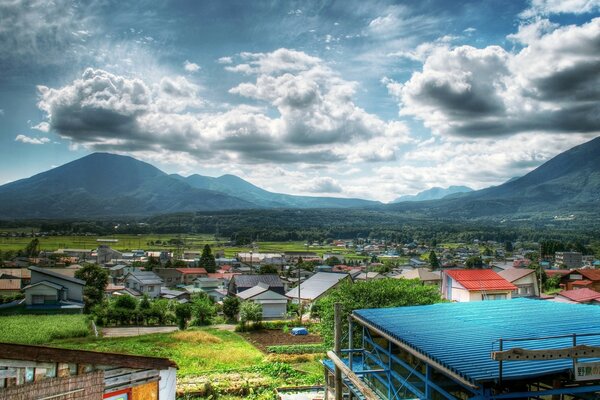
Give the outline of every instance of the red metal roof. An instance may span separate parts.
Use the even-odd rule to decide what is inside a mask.
[[[445,270],[444,272],[468,290],[470,291],[495,290],[515,290],[518,288],[503,278],[494,271],[489,269],[459,269],[457,270]]]
[[[556,270],[546,269],[545,272],[548,277],[553,277],[551,276],[558,275],[563,276],[568,274],[573,271],[571,270]]]
[[[177,268],[176,270],[183,274],[207,274],[207,272],[205,268]]]
[[[576,271],[582,275],[587,279],[592,281],[596,281],[600,280],[600,270],[590,269],[580,269]]]
[[[563,291],[558,294],[563,297],[564,297],[576,302],[586,302],[597,299],[600,299],[600,293],[595,291],[588,288],[579,288],[581,289],[576,289]]]
[[[20,291],[21,287],[21,279],[0,279],[0,290],[13,291]]]
[[[572,282],[572,285],[577,286],[587,286],[592,284],[593,282],[589,280],[577,280]]]

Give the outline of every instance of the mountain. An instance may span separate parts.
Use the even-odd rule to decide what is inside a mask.
[[[270,192],[254,185],[234,175],[225,175],[215,178],[195,174],[186,178],[176,175],[177,178],[187,183],[192,187],[212,190],[226,194],[239,197],[262,207],[269,208],[346,208],[375,206],[381,204],[378,202],[359,199],[347,198],[319,197],[290,195]]]
[[[267,208],[344,208],[377,205],[381,203],[364,200],[284,195],[266,191],[232,175],[226,175],[216,178],[195,175],[185,178],[178,175],[169,175],[149,164],[130,157],[104,153],[95,153],[32,177],[0,186],[0,219],[29,218],[70,218],[120,216],[142,216],[189,211],[206,211]]]
[[[408,201],[421,201],[441,199],[449,195],[452,195],[458,193],[464,193],[473,191],[474,190],[466,186],[451,186],[447,188],[435,187],[422,191],[415,195],[407,195],[401,196],[391,202],[396,203]]]
[[[431,215],[455,217],[474,217],[542,213],[550,215],[554,213],[569,213],[574,211],[599,212],[600,190],[600,136],[590,141],[563,152],[522,177],[510,180],[500,185],[463,194],[456,198],[452,196],[440,200],[426,201],[412,204],[407,202],[388,205],[388,209],[400,211],[416,211]]]
[[[104,153],[95,153],[32,177],[0,186],[0,218],[56,218],[143,215],[184,211],[255,208],[254,204],[232,196],[210,190],[194,188],[187,184],[171,177],[153,166],[130,157]]]

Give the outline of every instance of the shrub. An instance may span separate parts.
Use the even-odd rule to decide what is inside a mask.
[[[321,344],[299,344],[295,345],[287,345],[267,346],[267,352],[271,353],[282,354],[307,354],[322,353],[326,351],[325,345]]]

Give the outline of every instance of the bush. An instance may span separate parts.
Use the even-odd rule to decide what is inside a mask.
[[[321,344],[302,344],[300,345],[285,345],[269,346],[266,348],[268,353],[285,354],[307,354],[322,353],[326,352],[325,346]]]
[[[242,302],[239,315],[240,323],[243,326],[252,321],[253,326],[257,327],[261,326],[262,316],[262,307],[259,303],[247,302]]]

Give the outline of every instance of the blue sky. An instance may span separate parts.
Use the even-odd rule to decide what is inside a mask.
[[[169,173],[219,175],[230,172],[269,190],[295,194],[359,197],[386,201],[435,186],[466,185],[480,189],[523,174],[557,154],[600,134],[600,0],[462,1],[350,1],[212,1],[140,2],[0,0],[0,184],[18,180],[99,150],[130,155],[151,163]]]

